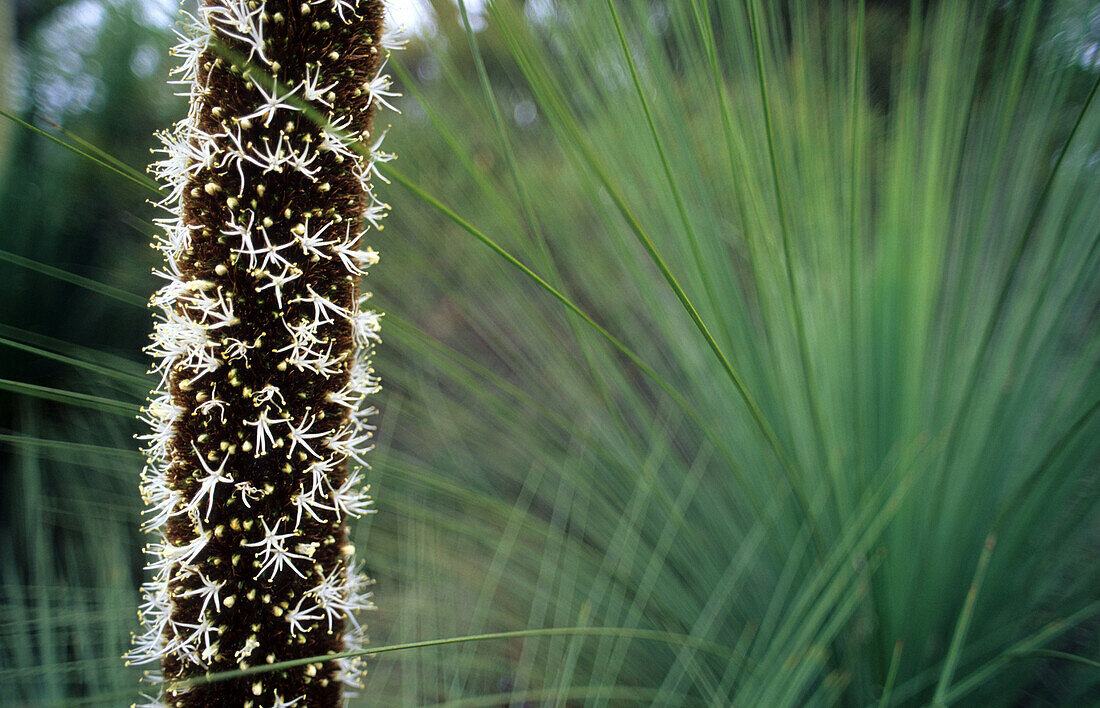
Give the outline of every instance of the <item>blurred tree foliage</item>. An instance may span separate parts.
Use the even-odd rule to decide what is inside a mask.
[[[168,63],[165,29],[156,29],[139,2],[18,2],[5,109],[47,131],[57,124],[124,161],[139,168],[149,162],[154,131],[169,125],[185,106],[164,82]],[[152,194],[28,130],[11,131],[0,190],[0,213],[6,215],[0,249],[58,267],[144,296],[151,284],[148,273],[155,260],[147,247],[152,210],[145,202]],[[149,328],[149,314],[140,307],[118,308],[116,303],[77,287],[47,277],[5,260],[0,263],[0,299],[7,303],[1,323],[101,350],[132,354],[144,345],[141,334]],[[0,368],[6,378],[57,386],[65,369],[6,347],[0,350]],[[0,410],[12,411],[11,398],[0,399]],[[6,414],[0,425],[11,426]]]

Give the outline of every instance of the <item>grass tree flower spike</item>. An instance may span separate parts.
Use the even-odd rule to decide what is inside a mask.
[[[162,136],[164,158],[152,168],[166,187],[164,232],[156,245],[165,255],[164,284],[151,301],[159,309],[151,348],[160,382],[143,413],[152,430],[143,436],[148,460],[141,489],[149,508],[144,528],[155,533],[141,614],[145,629],[128,657],[132,663],[160,665],[149,673],[162,687],[150,705],[185,707],[339,706],[345,686],[358,686],[360,660],[335,660],[205,684],[203,675],[361,648],[364,639],[355,612],[373,607],[344,524],[371,509],[359,470],[373,438],[368,398],[379,389],[369,358],[380,328],[378,314],[368,310],[358,281],[378,256],[362,239],[387,211],[370,186],[377,162],[391,159],[371,132],[374,110],[394,97],[383,69],[387,50],[400,44],[384,34],[382,0],[204,0],[180,31],[178,81],[190,99],[188,116]]]

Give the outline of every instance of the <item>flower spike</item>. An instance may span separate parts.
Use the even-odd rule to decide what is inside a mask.
[[[362,471],[373,438],[368,397],[379,389],[369,359],[380,332],[380,314],[363,309],[369,296],[358,283],[379,257],[364,241],[389,209],[372,191],[378,163],[392,159],[372,131],[375,111],[393,108],[397,97],[384,70],[388,50],[401,44],[383,32],[383,0],[201,0],[196,14],[184,13],[173,54],[180,62],[171,82],[190,100],[187,117],[159,134],[158,162],[149,169],[164,185],[162,233],[153,244],[166,259],[156,272],[164,284],[149,302],[157,311],[150,351],[160,382],[140,416],[151,431],[139,436],[147,458],[140,489],[148,508],[142,529],[152,533],[140,617],[145,629],[127,657],[134,664],[160,664],[147,705],[193,708],[200,706],[290,706],[325,708],[341,705],[345,686],[361,686],[362,659],[340,659],[243,678],[203,684],[204,675],[356,649],[365,641],[360,611],[371,609],[369,585],[347,536],[347,518],[373,511]]]

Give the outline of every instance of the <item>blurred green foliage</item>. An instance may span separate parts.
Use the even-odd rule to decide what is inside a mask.
[[[498,2],[466,28],[457,5],[435,0],[435,19],[392,61],[405,95],[386,141],[398,169],[540,274],[623,341],[682,398],[674,398],[545,293],[396,181],[384,189],[394,215],[372,244],[384,257],[368,282],[387,317],[376,367],[385,381],[372,479],[380,512],[356,531],[378,585],[374,643],[549,626],[608,625],[690,637],[694,643],[570,636],[421,649],[380,657],[359,702],[366,705],[616,704],[873,705],[889,685],[895,705],[1090,705],[1100,700],[1096,667],[1057,656],[1014,656],[1041,648],[1096,660],[1098,452],[1097,214],[1100,109],[1087,110],[1061,164],[1056,161],[1096,78],[1097,3],[869,2],[860,34],[855,1],[759,3],[761,39],[741,3],[617,2],[641,87],[666,155],[658,153],[605,3]],[[108,402],[44,400],[41,391],[9,386],[0,391],[1,558],[0,677],[15,705],[52,705],[77,696],[110,706],[133,699],[138,671],[123,666],[141,571],[134,416]],[[149,193],[33,132],[8,130],[0,190],[0,379],[140,404],[149,313],[136,304],[154,289]],[[131,166],[147,164],[154,133],[186,110],[166,83],[170,37],[154,4],[76,0],[17,4],[4,109],[65,140],[53,122]],[[620,195],[710,329],[761,412],[748,408],[614,204]],[[113,298],[30,267],[20,256],[131,294]],[[496,124],[469,40],[475,39],[502,123]],[[862,36],[859,81],[851,55]],[[758,70],[769,80],[765,115]]]

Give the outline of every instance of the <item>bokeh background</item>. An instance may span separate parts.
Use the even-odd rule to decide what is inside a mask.
[[[1095,705],[1100,702],[1100,541],[1097,400],[1100,188],[1100,107],[1086,103],[1100,68],[1100,2],[873,2],[832,1],[760,3],[761,69],[745,4],[655,0],[616,3],[642,83],[635,87],[606,2],[535,0],[469,4],[467,19],[451,0],[391,0],[394,19],[408,27],[408,48],[392,59],[401,113],[384,115],[396,168],[536,271],[635,351],[677,395],[671,395],[547,293],[416,193],[397,183],[381,187],[393,216],[371,239],[383,260],[367,278],[386,323],[375,366],[384,381],[371,481],[378,514],[359,521],[353,536],[377,582],[373,644],[555,626],[621,626],[696,642],[593,634],[459,644],[379,655],[354,705],[873,705],[885,695],[891,705]],[[143,170],[160,131],[187,110],[167,83],[176,3],[166,0],[0,0],[0,108],[34,128],[3,118],[0,136],[0,705],[127,705],[137,699],[141,667],[124,666],[143,574],[137,414],[147,392],[148,295],[155,289],[151,193],[48,137]],[[784,462],[623,217],[617,194],[652,238],[775,432]],[[646,98],[666,155],[657,150],[638,95]],[[769,76],[767,117],[756,71]]]

